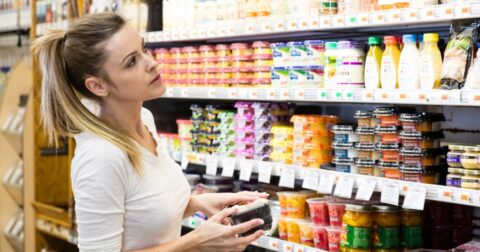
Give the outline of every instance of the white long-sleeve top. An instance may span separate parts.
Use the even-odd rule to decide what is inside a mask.
[[[190,195],[190,189],[187,181],[181,170],[180,166],[170,158],[164,146],[159,146],[159,142],[153,116],[147,109],[142,108],[141,116],[143,122],[153,136],[157,144],[157,156],[140,146],[143,155],[142,162],[143,175],[139,176],[135,171],[127,155],[112,143],[92,133],[85,132],[75,136],[76,147],[72,165],[71,175],[73,191],[75,198],[76,221],[78,226],[78,245],[81,251],[120,251],[152,247],[180,237],[182,218],[188,204]]]

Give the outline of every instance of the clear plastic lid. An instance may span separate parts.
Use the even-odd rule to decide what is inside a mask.
[[[424,112],[420,113],[414,113],[412,114],[408,113],[404,113],[400,114],[400,116],[399,120],[405,122],[436,122],[445,121],[445,116],[441,113],[431,113]]]

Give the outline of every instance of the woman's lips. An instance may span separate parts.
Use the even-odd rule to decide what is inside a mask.
[[[160,79],[160,75],[158,75],[149,83],[152,84],[156,82]]]

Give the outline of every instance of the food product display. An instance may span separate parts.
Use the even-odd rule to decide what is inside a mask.
[[[247,232],[243,233],[242,236],[247,236],[254,233],[256,231],[261,229],[265,230],[269,230],[272,225],[272,218],[269,204],[267,199],[258,199],[246,205],[240,205],[237,209],[236,213],[229,217],[233,225],[237,225],[248,221],[253,219],[260,218],[265,222],[261,226],[251,229]]]

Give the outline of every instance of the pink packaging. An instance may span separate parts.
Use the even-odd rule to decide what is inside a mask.
[[[331,251],[339,251],[340,249],[340,241],[341,229],[337,228],[333,228],[327,227],[329,228],[326,228],[328,240],[328,250]]]
[[[314,247],[319,249],[326,250],[328,249],[328,236],[327,232],[326,227],[320,226],[313,226],[312,228],[314,240]]]
[[[324,197],[320,198],[311,198],[306,200],[309,206],[311,217],[312,222],[314,225],[321,226],[328,226],[330,223],[329,219],[329,215],[327,203],[328,200],[331,200],[331,197]]]
[[[335,227],[341,227],[342,225],[342,219],[345,212],[345,203],[341,202],[327,202],[328,210],[329,214],[330,226]]]

